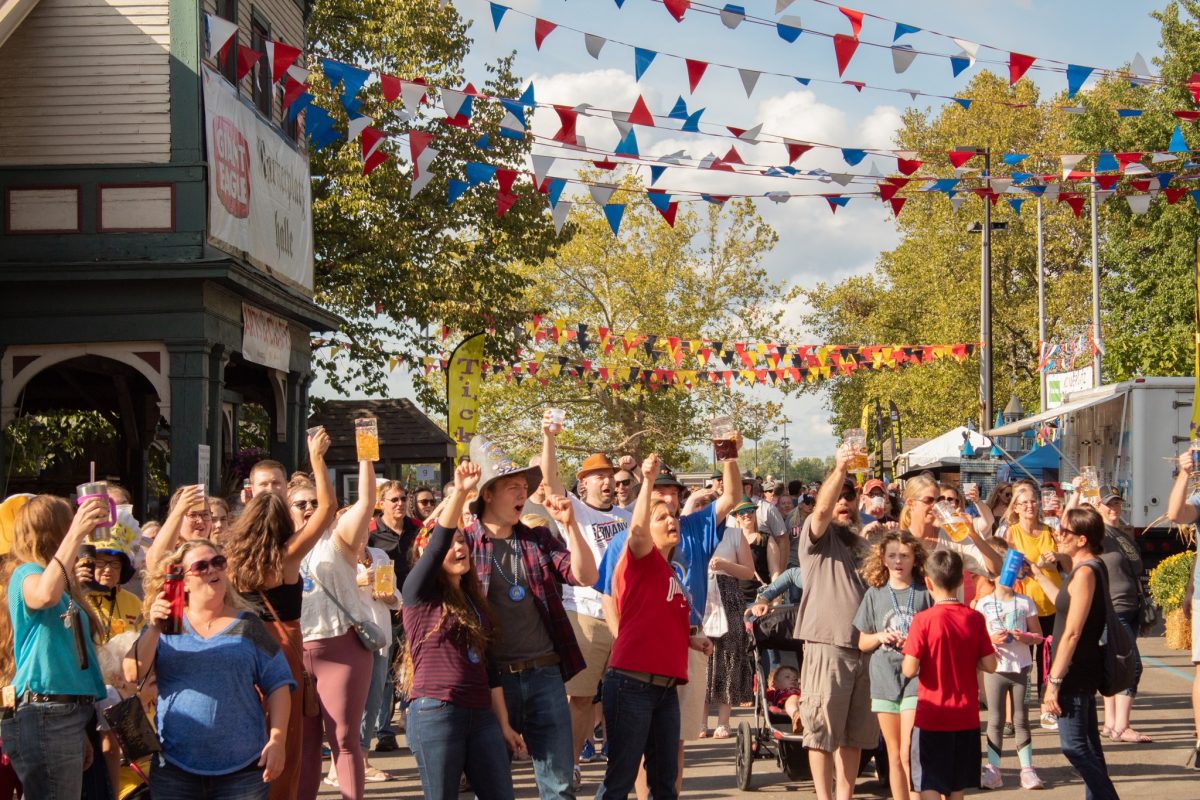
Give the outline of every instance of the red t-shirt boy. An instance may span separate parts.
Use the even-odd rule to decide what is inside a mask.
[[[913,737],[912,770],[913,784],[924,800],[935,800],[939,795],[955,800],[962,797],[966,788],[979,788],[981,761],[977,668],[993,673],[996,666],[995,653],[982,615],[956,601],[956,593],[963,580],[962,558],[955,552],[940,550],[930,555],[925,565],[927,588],[936,602],[934,607],[917,614],[912,623],[903,650],[904,656],[902,671],[906,677],[918,676],[918,701]]]

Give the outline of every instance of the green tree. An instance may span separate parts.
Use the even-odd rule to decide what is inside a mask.
[[[590,322],[593,333],[602,325],[618,335],[627,332],[725,340],[766,337],[777,340],[788,335],[780,329],[782,310],[795,296],[768,280],[759,260],[775,245],[776,236],[748,200],[696,208],[681,204],[674,228],[667,225],[640,192],[640,184],[629,178],[610,202],[627,204],[619,236],[614,236],[603,214],[595,204],[573,203],[568,222],[576,227],[575,237],[561,246],[554,258],[524,263],[519,269],[526,283],[520,299],[549,319],[563,318]],[[536,448],[541,411],[547,406],[564,408],[571,416],[559,445],[566,458],[592,452],[628,453],[640,457],[653,450],[676,468],[692,463],[689,452],[704,449],[709,433],[707,419],[714,413],[732,413],[743,428],[780,416],[778,403],[753,401],[740,391],[701,381],[690,390],[677,386],[652,390],[640,385],[612,390],[600,380],[590,386],[564,374],[545,380],[526,378],[520,382],[494,377],[484,382],[480,430],[523,458]],[[617,373],[630,367],[675,369],[675,363],[661,357],[653,362],[641,347],[627,354],[619,344],[603,356],[596,341],[586,354],[574,343],[538,348],[552,366],[560,356],[574,364],[586,358]],[[684,369],[700,368],[690,354],[680,366]]]
[[[522,170],[531,141],[503,138],[497,133],[503,110],[496,103],[475,99],[469,131],[442,123],[431,112],[440,92],[431,87],[428,105],[400,110],[400,102],[384,103],[378,83],[361,93],[363,112],[388,136],[389,160],[364,178],[359,143],[341,141],[311,154],[317,301],[346,319],[340,333],[351,342],[351,350],[335,360],[324,347],[313,354],[333,387],[342,392],[355,387],[376,393],[383,391],[390,355],[413,363],[439,349],[442,323],[459,330],[510,329],[525,319],[526,310],[519,305],[521,277],[510,266],[517,261],[539,261],[551,255],[556,242],[544,202],[526,179],[512,187],[519,199],[502,219],[496,220],[496,183],[476,187],[447,207],[448,179],[461,178],[465,161],[483,161],[499,167]],[[432,86],[461,88],[466,80],[462,65],[471,43],[466,24],[451,4],[430,0],[333,0],[314,4],[308,31],[311,52],[406,79],[423,78]],[[408,198],[413,177],[407,141],[394,138],[413,130],[429,131],[440,154],[429,168],[437,176],[413,199]],[[514,99],[522,90],[508,57],[488,66],[490,76],[479,91]],[[345,122],[345,111],[318,70],[312,80],[316,103]],[[475,143],[487,134],[491,149],[481,151]]]

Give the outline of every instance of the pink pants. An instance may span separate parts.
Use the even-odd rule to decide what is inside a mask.
[[[355,632],[351,630],[337,637],[305,642],[303,648],[304,666],[314,677],[321,708],[321,716],[304,718],[303,748],[298,797],[302,800],[315,800],[324,774],[324,764],[321,756],[322,730],[332,752],[342,798],[346,800],[359,800],[364,794],[364,764],[360,738],[360,727],[367,700],[372,669],[372,653],[364,648]]]

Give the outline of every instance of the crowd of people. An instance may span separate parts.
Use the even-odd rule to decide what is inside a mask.
[[[729,738],[732,709],[754,701],[757,687],[807,753],[817,800],[850,799],[866,753],[873,753],[894,799],[960,797],[967,788],[1002,788],[1004,739],[1012,736],[1022,789],[1045,787],[1034,765],[1029,704],[1036,691],[1042,728],[1053,730],[1091,798],[1116,798],[1101,742],[1150,742],[1130,721],[1142,667],[1134,644],[1132,677],[1104,700],[1102,725],[1094,701],[1104,685],[1108,611],[1135,643],[1146,604],[1138,545],[1120,526],[1122,496],[1107,486],[1091,504],[1024,480],[996,485],[984,500],[976,486],[941,483],[928,473],[894,484],[854,478],[852,446],[840,447],[831,473],[817,485],[760,480],[727,458],[703,487],[689,488],[656,457],[588,455],[568,485],[559,473],[556,420],[544,415],[540,453],[524,466],[479,436],[443,491],[377,479],[372,462],[360,461],[357,499],[340,507],[324,461],[330,436],[315,428],[308,441],[308,472],[291,474],[275,460],[253,465],[246,494],[229,503],[193,485],[175,491],[162,525],[134,521],[125,490],[110,483],[107,496],[29,496],[16,514],[12,546],[0,569],[9,600],[0,616],[0,800],[23,794],[36,800],[131,798],[315,798],[323,783],[350,800],[363,797],[366,783],[402,780],[370,764],[369,753],[395,750],[404,732],[424,796],[444,800],[469,787],[479,798],[513,798],[512,759],[529,759],[541,798],[573,798],[583,791],[580,763],[606,761],[597,798],[674,798],[681,792],[686,741]],[[804,645],[799,664],[772,650],[752,658],[750,624],[779,604],[796,606],[793,638]],[[1193,462],[1185,453],[1170,501],[1170,517],[1184,524],[1200,517],[1200,495],[1188,491]],[[155,746],[130,758],[128,707],[150,724]],[[1196,645],[1196,717],[1200,727],[1200,645]]]

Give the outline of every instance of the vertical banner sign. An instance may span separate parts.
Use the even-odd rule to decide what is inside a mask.
[[[462,457],[469,454],[469,443],[477,428],[482,363],[485,338],[483,333],[464,339],[450,356],[447,372],[448,432],[457,444],[457,456]]]
[[[1196,382],[1192,417],[1190,427],[1192,438],[1195,439],[1200,431],[1200,237],[1195,242],[1196,264],[1196,319],[1195,344],[1196,348],[1195,361],[1195,376]]]

